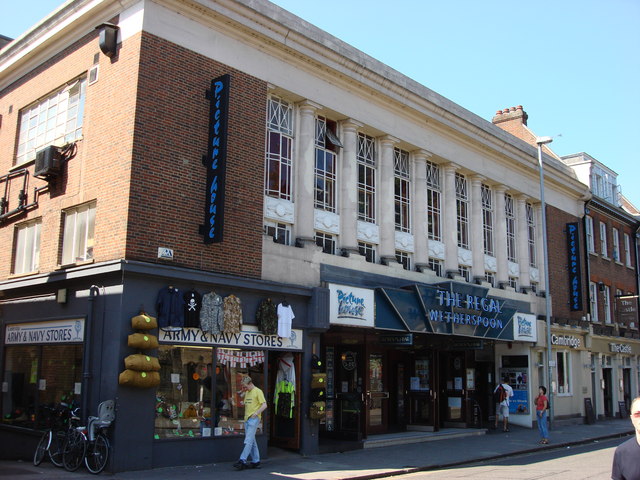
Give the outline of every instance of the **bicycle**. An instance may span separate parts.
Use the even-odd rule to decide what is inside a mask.
[[[55,407],[45,406],[41,408],[47,412],[47,422],[50,426],[42,435],[35,451],[33,461],[34,466],[40,465],[44,459],[45,455],[48,453],[50,459],[53,464],[59,467],[63,465],[62,459],[63,447],[66,435],[64,427],[71,415],[71,411],[68,405],[62,403]]]
[[[70,419],[69,425],[69,429],[65,437],[62,452],[62,464],[67,471],[76,471],[82,463],[85,456],[87,445],[85,431],[86,427],[78,425],[80,418],[74,414]]]

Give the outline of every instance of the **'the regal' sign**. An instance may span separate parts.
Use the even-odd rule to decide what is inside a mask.
[[[200,228],[200,232],[204,237],[205,244],[222,242],[223,238],[224,214],[225,182],[227,143],[228,113],[229,107],[229,90],[230,76],[227,74],[212,80],[211,89],[207,91],[207,97],[210,101],[209,123],[210,127],[207,154],[202,160],[207,172],[205,202],[204,223]]]

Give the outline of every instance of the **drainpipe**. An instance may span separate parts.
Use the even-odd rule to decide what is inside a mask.
[[[89,292],[87,318],[85,329],[85,339],[83,353],[82,393],[81,417],[85,425],[88,418],[89,392],[90,388],[89,388],[91,376],[91,369],[90,367],[92,343],[92,326],[94,319],[94,302],[99,291],[99,287],[95,285],[91,285]]]

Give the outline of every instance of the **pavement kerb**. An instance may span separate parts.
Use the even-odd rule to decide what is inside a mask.
[[[444,469],[483,461],[487,461],[525,454],[533,453],[544,450],[564,448],[578,445],[582,445],[598,441],[629,436],[634,434],[633,429],[626,432],[622,432],[570,442],[566,442],[541,446],[523,450],[514,451],[502,454],[472,458],[454,462],[417,467],[413,467],[394,470],[372,474],[361,475],[349,477],[343,477],[339,480],[371,480],[420,472]]]

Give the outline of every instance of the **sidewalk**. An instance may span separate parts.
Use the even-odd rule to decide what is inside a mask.
[[[595,425],[575,425],[559,426],[550,431],[550,445],[538,445],[538,430],[514,426],[510,427],[511,432],[488,430],[485,435],[472,435],[464,438],[446,439],[403,445],[399,445],[304,457],[294,453],[275,449],[269,451],[270,457],[264,461],[261,470],[234,471],[231,463],[208,464],[112,474],[102,473],[98,478],[81,468],[78,472],[67,472],[46,462],[36,468],[29,462],[0,461],[0,478],[18,478],[22,480],[45,479],[69,479],[84,480],[97,478],[119,480],[186,480],[210,478],[221,480],[256,479],[345,480],[361,480],[385,476],[395,473],[442,467],[551,448],[563,447],[592,441],[625,436],[633,433],[633,427],[628,419],[598,421]]]

